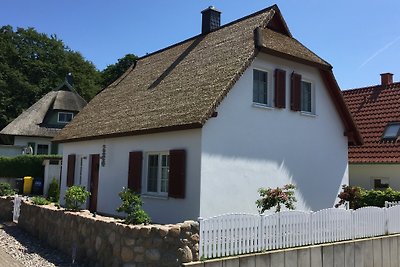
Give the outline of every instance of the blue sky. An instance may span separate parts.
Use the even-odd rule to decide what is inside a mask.
[[[280,0],[276,1],[254,0],[237,0],[233,1],[221,0],[154,0],[150,1],[128,0],[81,0],[3,0],[0,12],[0,25],[11,25],[15,27],[35,27],[39,32],[54,34],[73,50],[78,51],[88,60],[92,61],[100,71],[129,52],[141,56],[199,34],[201,29],[201,11],[211,5],[222,11],[222,25],[274,4],[278,5],[294,37],[334,66],[335,75],[341,88],[345,89],[376,84],[380,82],[380,73],[389,72],[394,73],[394,81],[400,81],[400,17],[398,13],[400,9],[400,0],[367,1],[347,0],[326,1],[316,0]]]

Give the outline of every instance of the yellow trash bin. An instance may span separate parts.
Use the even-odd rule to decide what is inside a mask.
[[[23,189],[23,194],[31,194],[33,181],[33,177],[29,176],[25,176],[24,178]]]

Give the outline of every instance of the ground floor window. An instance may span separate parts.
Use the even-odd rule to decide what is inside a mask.
[[[40,155],[47,155],[49,152],[49,145],[45,144],[38,144],[37,147],[37,154]]]
[[[169,168],[169,154],[165,152],[159,153],[147,153],[147,168],[146,185],[147,192],[152,194],[167,195],[168,193]]]

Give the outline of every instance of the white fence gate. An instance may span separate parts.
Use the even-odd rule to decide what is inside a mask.
[[[18,223],[18,221],[20,214],[20,209],[22,198],[22,196],[15,195],[13,202],[14,203],[13,208],[13,221],[14,223]]]
[[[332,208],[315,212],[285,211],[270,215],[234,214],[222,215],[200,220],[200,233],[199,256],[203,258],[211,258],[242,254],[260,251],[316,244],[376,236],[392,233],[400,233],[400,205],[387,208],[367,207],[354,210],[349,210]]]

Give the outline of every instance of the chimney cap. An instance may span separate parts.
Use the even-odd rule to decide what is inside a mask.
[[[209,6],[209,7],[205,9],[202,11],[200,12],[203,13],[209,10],[212,10],[216,12],[221,13],[221,11],[220,11],[213,6]]]

